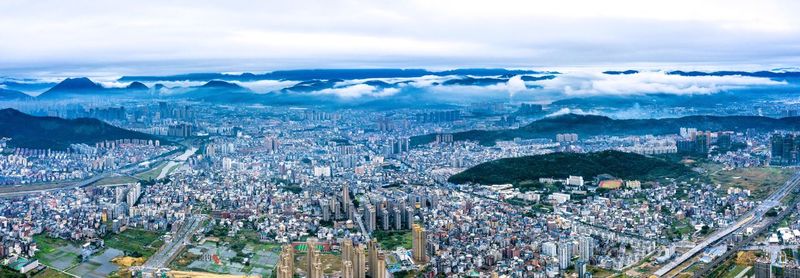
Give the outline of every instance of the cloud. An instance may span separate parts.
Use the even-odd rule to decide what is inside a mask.
[[[142,74],[224,71],[254,71],[286,68],[401,67],[502,67],[614,65],[637,63],[655,64],[674,63],[693,66],[713,64],[796,65],[800,60],[796,45],[800,44],[800,2],[791,0],[744,1],[740,0],[670,0],[641,1],[637,0],[600,1],[582,0],[547,1],[504,0],[494,1],[394,1],[338,0],[256,1],[232,0],[221,6],[215,1],[202,0],[101,2],[86,0],[64,1],[50,0],[32,1],[0,0],[0,34],[4,35],[0,49],[0,73],[38,74],[99,71],[121,74]]]
[[[247,88],[257,93],[267,93],[280,90],[284,88],[290,87],[300,82],[296,81],[270,80],[261,80],[257,81],[249,81],[245,82],[239,81],[231,81],[231,82]]]
[[[560,92],[567,96],[612,95],[638,95],[659,93],[683,95],[694,94],[710,94],[728,90],[759,86],[773,86],[786,85],[786,82],[763,78],[739,76],[691,76],[669,75],[662,71],[649,71],[625,75],[609,75],[596,72],[580,72],[576,71],[563,74],[554,79],[539,82],[546,90]]]
[[[521,76],[517,75],[509,79],[509,80],[506,85],[509,93],[509,98],[513,98],[514,94],[520,92],[527,90],[527,85],[526,87],[525,81],[522,80]]]
[[[326,89],[314,92],[315,94],[326,95],[334,95],[341,98],[348,99],[353,99],[363,97],[387,97],[395,94],[399,92],[400,90],[396,88],[391,88],[379,89],[374,86],[369,85],[365,84],[359,84],[350,86]]]

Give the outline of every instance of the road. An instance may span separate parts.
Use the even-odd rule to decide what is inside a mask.
[[[181,226],[170,241],[166,243],[142,265],[142,269],[152,272],[156,270],[166,268],[173,258],[174,259],[183,248],[183,247],[189,243],[191,237],[194,233],[199,228],[206,217],[205,215],[191,215],[186,218],[186,222]]]
[[[18,189],[11,192],[6,192],[0,193],[0,198],[7,197],[12,197],[30,194],[34,194],[56,190],[65,189],[84,187],[104,178],[116,176],[131,175],[138,172],[142,172],[139,166],[144,163],[148,163],[155,166],[158,162],[167,158],[163,156],[158,156],[146,161],[129,164],[121,168],[111,172],[104,172],[84,180],[71,182],[65,182],[53,185],[19,186]],[[188,150],[174,160],[182,158],[184,162],[189,157],[183,158],[189,152]],[[190,156],[198,149],[194,148],[189,148],[194,150],[188,155]]]
[[[780,200],[784,198],[789,193],[800,184],[800,172],[796,172],[784,185],[774,192],[757,207],[744,215],[734,224],[729,226],[724,229],[715,232],[691,249],[665,265],[653,274],[657,276],[662,277],[690,258],[702,251],[707,247],[734,232],[744,227],[749,227],[758,222],[763,218],[764,214],[772,208],[781,204]]]

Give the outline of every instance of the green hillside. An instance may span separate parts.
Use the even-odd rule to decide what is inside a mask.
[[[601,174],[608,174],[619,178],[649,181],[670,177],[675,178],[691,176],[696,173],[684,165],[638,154],[615,151],[604,151],[592,153],[554,153],[542,155],[500,159],[480,164],[450,177],[448,181],[459,184],[469,183],[488,184],[516,184],[523,181],[536,181],[540,178],[565,178],[570,175],[577,175],[582,176],[587,180]]]
[[[40,149],[67,149],[70,144],[81,143],[91,144],[105,140],[128,139],[158,139],[151,135],[119,128],[96,119],[87,118],[71,119],[64,119],[56,117],[42,117],[29,115],[13,109],[1,109],[0,114],[0,137],[12,138],[7,144],[11,147],[31,148]]]

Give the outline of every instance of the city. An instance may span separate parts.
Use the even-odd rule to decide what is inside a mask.
[[[352,2],[285,4],[150,3],[159,10],[122,3],[87,3],[85,12],[71,5],[51,3],[57,10],[21,3],[0,3],[0,28],[11,43],[0,47],[0,277],[274,277],[278,278],[533,277],[678,277],[759,278],[800,277],[800,68],[796,67],[797,4],[776,0],[771,7],[739,2],[697,7],[692,3],[653,3],[659,10],[633,3],[615,3],[600,7],[587,3],[532,5],[512,1],[518,12],[483,3],[380,3]],[[37,20],[41,15],[56,15],[65,21]],[[684,11],[696,8],[710,14],[706,17]],[[142,12],[143,17],[131,17],[125,10]],[[66,20],[70,11],[85,17]]]

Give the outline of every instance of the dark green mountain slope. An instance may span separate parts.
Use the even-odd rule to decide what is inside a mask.
[[[675,178],[683,177],[696,174],[684,165],[638,154],[615,151],[604,151],[592,153],[554,153],[542,155],[500,159],[480,164],[450,177],[448,181],[460,184],[466,183],[495,184],[518,183],[524,181],[536,181],[540,178],[565,178],[570,175],[582,176],[587,180],[601,174],[609,174],[618,178],[648,181],[656,180],[668,177]]]
[[[12,147],[47,149],[67,149],[70,144],[81,143],[93,144],[100,141],[122,139],[158,139],[151,135],[115,127],[99,120],[90,118],[68,119],[53,117],[41,117],[29,115],[13,109],[1,109],[0,114],[0,137],[12,138],[8,145]]]

